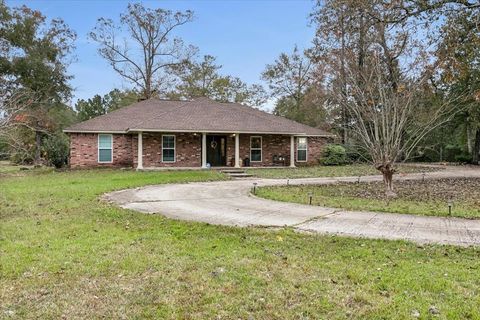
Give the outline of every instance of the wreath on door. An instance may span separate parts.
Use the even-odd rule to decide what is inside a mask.
[[[211,143],[211,147],[214,149],[216,149],[217,145],[217,142],[214,140],[212,140]]]

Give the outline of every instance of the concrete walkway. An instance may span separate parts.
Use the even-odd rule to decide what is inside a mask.
[[[259,186],[282,185],[287,184],[287,179],[250,179],[244,180],[150,186],[115,192],[105,195],[106,199],[126,208],[146,213],[159,213],[170,218],[204,222],[214,224],[237,226],[258,226],[277,227],[290,226],[299,231],[303,231],[359,237],[409,240],[419,243],[428,243],[451,244],[464,246],[473,245],[480,245],[480,220],[472,220],[443,217],[428,217],[402,214],[350,211],[339,209],[280,202],[257,198],[249,193],[255,181]],[[396,176],[395,179],[425,179],[455,177],[480,177],[480,168],[448,167],[446,170],[423,174],[409,174]],[[359,177],[345,177],[341,178],[323,178],[289,179],[288,184],[329,184],[339,181],[357,182]],[[382,181],[382,176],[367,176],[359,178],[362,181]]]

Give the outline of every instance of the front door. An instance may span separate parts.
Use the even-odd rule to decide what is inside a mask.
[[[210,163],[211,166],[226,166],[226,150],[227,136],[213,135],[207,135],[207,163]]]

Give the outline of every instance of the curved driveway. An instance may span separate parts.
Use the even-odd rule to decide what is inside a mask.
[[[254,182],[261,186],[287,184],[287,179],[249,179],[241,180],[196,183],[159,185],[108,193],[105,198],[125,208],[147,213],[160,213],[165,216],[176,219],[197,221],[215,224],[237,226],[255,226],[278,227],[289,226],[299,231],[334,234],[359,237],[410,240],[419,243],[433,243],[463,245],[480,245],[480,220],[471,220],[456,218],[419,216],[402,214],[356,211],[280,202],[258,198],[249,194]],[[448,167],[446,170],[424,174],[426,179],[446,177],[480,177],[480,169]],[[288,184],[327,184],[339,181],[357,181],[359,177],[344,177],[342,178],[321,178],[289,179]],[[422,174],[397,175],[396,179],[424,179]],[[382,176],[365,176],[360,181],[382,181]]]

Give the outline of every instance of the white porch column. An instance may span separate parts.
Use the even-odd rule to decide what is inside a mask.
[[[290,167],[295,167],[295,138],[292,134],[290,141]]]
[[[239,142],[239,133],[236,133],[235,136],[235,168],[240,168],[240,159]]]
[[[137,154],[137,170],[142,170],[143,168],[143,137],[142,132],[140,132],[138,133]]]
[[[206,141],[207,141],[206,137],[206,133],[202,133],[202,150],[201,148],[202,156],[202,168],[207,168],[207,145]]]

